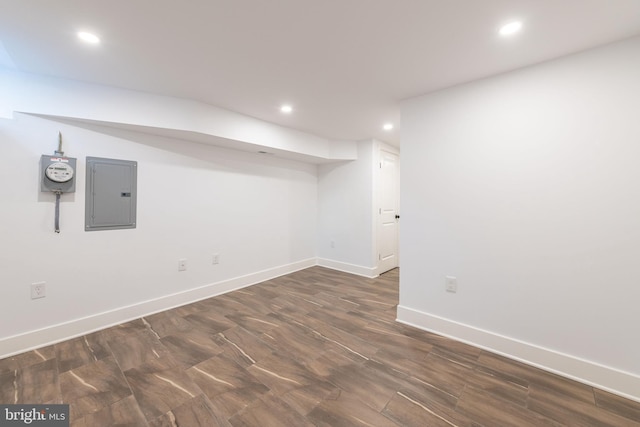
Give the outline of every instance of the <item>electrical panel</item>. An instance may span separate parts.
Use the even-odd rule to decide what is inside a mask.
[[[86,157],[86,195],[85,218],[85,231],[110,230],[136,228],[137,178],[137,162],[132,161],[91,157]]]

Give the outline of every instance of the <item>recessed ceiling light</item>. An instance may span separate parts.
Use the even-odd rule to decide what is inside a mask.
[[[501,27],[499,31],[499,34],[503,36],[507,36],[512,35],[518,32],[522,29],[522,22],[518,21],[513,21]]]
[[[389,131],[393,129],[394,127],[394,125],[390,123],[387,123],[383,125],[383,129],[387,131]]]
[[[288,114],[292,112],[293,110],[292,106],[290,105],[284,105],[280,107],[281,112]]]
[[[90,44],[96,44],[100,43],[100,41],[99,37],[94,34],[82,31],[77,33],[78,38],[83,41]]]

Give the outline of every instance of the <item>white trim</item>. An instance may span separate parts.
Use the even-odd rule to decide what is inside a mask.
[[[451,338],[536,367],[598,388],[632,400],[640,402],[640,376],[539,346],[430,314],[399,305],[397,309],[397,321],[404,324]]]
[[[80,336],[155,313],[167,310],[249,286],[316,265],[316,259],[313,258],[296,262],[192,289],[100,313],[12,336],[0,339],[0,358],[3,358]]]
[[[353,274],[370,278],[374,278],[378,277],[377,267],[365,267],[356,265],[328,259],[318,258],[317,261],[317,265],[335,270]]]

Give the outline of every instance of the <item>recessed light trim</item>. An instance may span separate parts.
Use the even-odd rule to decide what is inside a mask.
[[[293,110],[293,107],[290,105],[286,104],[281,106],[280,111],[286,114],[290,114]]]
[[[389,131],[393,129],[394,127],[395,126],[391,123],[387,123],[383,125],[383,129],[387,131]]]
[[[502,36],[509,36],[517,33],[521,30],[523,25],[521,21],[512,21],[502,26],[499,30],[499,34]]]
[[[84,42],[90,44],[99,44],[101,39],[97,36],[95,34],[83,31],[79,31],[77,34],[78,38]]]

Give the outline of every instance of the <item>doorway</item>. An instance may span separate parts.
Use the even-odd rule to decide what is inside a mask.
[[[379,203],[378,214],[377,236],[378,258],[378,275],[399,266],[399,236],[399,158],[398,154],[384,150],[380,150],[379,155],[378,190],[378,199]]]

